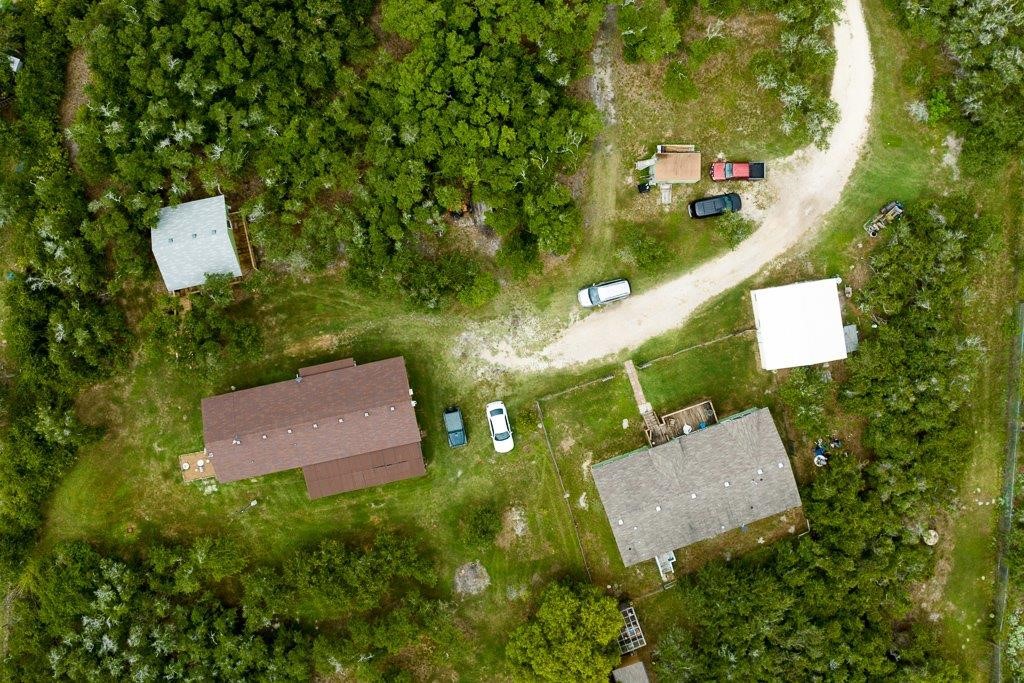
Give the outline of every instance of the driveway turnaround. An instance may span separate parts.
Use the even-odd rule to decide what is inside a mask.
[[[763,210],[755,208],[753,199],[744,196],[744,213],[758,220],[759,226],[755,233],[733,250],[671,280],[571,324],[548,346],[534,355],[521,355],[509,347],[484,356],[493,365],[524,371],[537,371],[590,362],[633,347],[682,325],[697,308],[714,297],[742,283],[802,240],[814,234],[823,224],[825,216],[839,200],[857,162],[868,133],[873,92],[874,70],[870,44],[860,0],[846,0],[835,27],[836,64],[830,95],[838,105],[839,119],[824,150],[810,145],[773,164],[768,179],[761,184],[770,202]]]

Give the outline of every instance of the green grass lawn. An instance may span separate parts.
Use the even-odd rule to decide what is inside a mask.
[[[681,595],[677,590],[661,590],[661,580],[653,560],[625,568],[589,468],[593,465],[646,445],[643,426],[630,385],[621,368],[613,368],[610,376],[542,401],[545,423],[573,513],[593,582],[606,588],[612,595],[634,599],[649,643],[655,643],[663,631],[686,617]],[[653,363],[637,371],[646,395],[658,412],[666,413],[710,397],[722,417],[743,409],[772,404],[774,375],[757,369],[753,335],[746,334],[690,349]],[[755,552],[780,539],[807,531],[801,512],[791,511],[677,550],[677,572],[693,571],[709,561]],[[641,656],[649,660],[650,650]]]

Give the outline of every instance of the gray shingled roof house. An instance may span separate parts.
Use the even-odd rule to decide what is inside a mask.
[[[204,284],[208,274],[229,274],[241,277],[242,271],[227,214],[225,199],[222,195],[162,208],[159,213],[157,225],[151,232],[152,249],[166,288],[172,292]]]
[[[725,419],[717,424],[651,448],[645,448],[593,465],[592,473],[624,564],[630,566],[767,517],[802,505],[787,454],[768,408],[747,411]]]

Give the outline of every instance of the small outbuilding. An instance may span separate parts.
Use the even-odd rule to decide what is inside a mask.
[[[838,286],[842,282],[838,277],[755,290],[750,293],[756,329],[760,362],[763,369],[772,370],[813,365],[847,358],[847,339],[843,324]]]
[[[755,408],[724,419],[718,423],[650,448],[645,448],[593,465],[592,474],[624,565],[629,566],[667,554],[675,550],[800,506],[801,502],[789,459],[768,408]]]
[[[658,186],[661,195],[660,199],[663,204],[671,203],[671,186],[677,184],[690,184],[698,182],[702,176],[701,153],[692,145],[667,144],[658,146],[654,156],[636,163],[636,170],[648,170],[648,178],[643,187]]]
[[[616,683],[649,683],[649,679],[646,670],[642,661],[638,661],[631,664],[620,667],[612,671],[612,680]]]
[[[224,197],[220,195],[160,209],[157,225],[151,232],[151,247],[166,288],[171,293],[205,284],[208,275],[225,274],[241,277],[242,271]]]
[[[15,73],[19,72],[22,67],[22,63],[20,59],[12,55],[6,55],[11,71]]]

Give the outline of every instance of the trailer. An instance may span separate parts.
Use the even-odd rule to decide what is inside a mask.
[[[876,237],[882,229],[896,220],[904,214],[904,205],[897,199],[886,204],[877,212],[875,216],[864,224],[864,229],[870,237]]]

